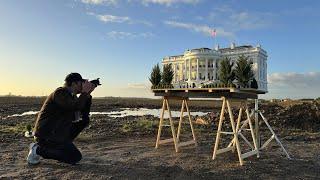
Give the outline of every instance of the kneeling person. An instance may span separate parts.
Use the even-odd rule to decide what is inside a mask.
[[[30,150],[27,158],[28,164],[39,164],[40,156],[46,159],[53,159],[70,164],[75,164],[82,159],[81,153],[73,143],[73,141],[78,135],[89,123],[89,116],[92,97],[90,94],[96,86],[86,80],[82,79],[81,75],[77,73],[70,73],[65,79],[65,85],[56,89],[55,91],[48,96],[39,113],[35,125],[35,138],[37,142],[30,144]],[[76,94],[80,94],[79,98]],[[80,121],[80,115],[82,118]]]

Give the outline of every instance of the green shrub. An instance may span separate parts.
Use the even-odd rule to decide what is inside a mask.
[[[160,84],[162,77],[161,78],[161,73],[159,65],[158,64],[154,66],[150,75],[150,78],[149,79],[153,86],[156,86]]]
[[[249,82],[254,78],[254,74],[252,70],[252,65],[249,61],[247,56],[240,55],[242,56],[239,56],[237,61],[235,70],[234,71],[235,75],[235,79],[237,80],[239,86],[242,87],[249,87]]]
[[[163,66],[162,79],[162,83],[166,85],[167,85],[171,84],[173,79],[174,73],[172,69],[172,68],[171,64],[167,64]]]
[[[226,84],[233,82],[233,81],[235,77],[235,75],[232,68],[234,64],[232,63],[230,58],[226,57],[224,59],[220,61],[219,76],[219,80],[220,78],[221,83]]]

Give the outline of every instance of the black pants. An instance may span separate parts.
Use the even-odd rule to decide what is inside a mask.
[[[51,142],[47,140],[39,139],[38,144],[39,146],[36,153],[42,157],[46,159],[54,159],[64,163],[73,164],[73,165],[80,161],[82,158],[82,154],[72,142],[60,144],[62,143],[59,143]]]
[[[71,129],[70,132],[71,141],[70,142],[62,143],[58,143],[45,139],[37,138],[37,141],[39,146],[36,153],[42,157],[46,159],[54,159],[59,161],[62,162],[70,164],[75,164],[81,160],[82,158],[82,154],[72,142],[89,123],[89,115],[91,104],[91,98],[90,98],[85,107],[81,112],[82,118],[82,120],[77,122],[72,123]]]

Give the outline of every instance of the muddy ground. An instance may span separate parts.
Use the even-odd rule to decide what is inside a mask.
[[[208,125],[195,124],[196,133],[198,140],[198,146],[190,146],[182,147],[179,153],[175,153],[173,144],[162,145],[158,149],[154,149],[158,122],[158,118],[151,116],[114,118],[104,115],[92,115],[90,126],[74,141],[82,153],[83,158],[78,165],[72,166],[52,160],[41,159],[41,164],[34,166],[27,165],[26,158],[28,151],[28,146],[32,139],[23,137],[23,133],[27,124],[33,124],[35,119],[36,115],[6,118],[7,116],[32,110],[38,111],[44,99],[38,98],[0,98],[0,179],[130,179],[256,179],[260,178],[273,179],[318,179],[320,174],[320,135],[318,127],[319,119],[318,102],[297,102],[285,105],[278,103],[263,103],[261,107],[292,158],[288,160],[277,144],[273,142],[262,152],[260,158],[253,156],[245,160],[245,164],[240,167],[236,154],[231,152],[218,155],[217,160],[212,160],[212,152],[217,126],[217,122],[214,117],[218,116],[219,105],[206,102],[196,102],[190,105],[192,110],[208,112],[207,116],[200,117],[209,123]],[[95,100],[91,111],[111,111],[129,107],[160,108],[160,100],[108,98]],[[188,140],[190,133],[188,126],[184,125],[182,140]],[[266,140],[270,135],[265,126],[261,127],[262,140]],[[165,128],[163,133],[165,137],[170,137],[170,130]],[[224,136],[223,146],[228,144],[230,137]],[[173,109],[179,109],[178,102],[172,105]],[[243,151],[249,147],[242,146]],[[195,120],[199,117],[191,117]]]

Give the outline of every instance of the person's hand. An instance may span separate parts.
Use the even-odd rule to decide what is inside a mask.
[[[93,84],[87,80],[83,82],[82,85],[82,92],[90,94],[94,89],[95,88]]]

